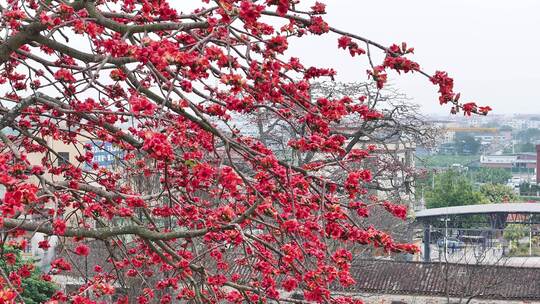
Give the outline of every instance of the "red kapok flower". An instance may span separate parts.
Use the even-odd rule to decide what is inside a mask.
[[[298,282],[295,278],[289,277],[283,281],[282,284],[283,288],[288,292],[292,291],[293,290],[298,286]]]
[[[148,152],[152,158],[159,160],[166,161],[170,161],[174,159],[174,155],[172,147],[165,134],[152,132],[146,135],[147,136],[144,142],[142,149]]]
[[[48,250],[50,247],[49,241],[47,240],[43,240],[38,242],[38,247],[44,250]]]
[[[138,95],[132,95],[129,99],[129,103],[132,107],[132,111],[136,114],[144,113],[146,115],[151,115],[154,113],[155,107],[154,103],[151,102],[146,98],[142,96]]]
[[[313,14],[325,14],[326,12],[326,5],[322,3],[318,2],[315,2],[315,3],[311,8]]]
[[[384,202],[383,205],[385,209],[396,217],[403,219],[406,219],[407,213],[407,207],[403,205],[399,205],[393,204],[389,202]]]
[[[249,25],[250,24],[254,24],[258,19],[261,15],[261,13],[264,9],[264,6],[255,4],[251,1],[247,1],[245,0],[240,3],[240,6],[239,17],[244,20],[245,23]]]
[[[64,220],[60,219],[55,219],[53,222],[53,230],[54,234],[59,235],[64,235],[66,231],[67,227],[67,226]]]
[[[116,81],[118,81],[125,80],[127,77],[125,73],[120,69],[115,69],[110,72],[110,78]]]
[[[70,71],[66,69],[60,69],[54,74],[54,78],[58,80],[63,81],[69,83],[75,82],[76,80]]]
[[[74,250],[75,254],[82,256],[88,256],[90,249],[87,245],[83,244],[79,244]]]

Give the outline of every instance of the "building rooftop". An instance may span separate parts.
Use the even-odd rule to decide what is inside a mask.
[[[540,268],[532,268],[488,265],[475,265],[444,263],[433,263],[403,262],[384,260],[361,260],[355,262],[351,269],[351,274],[357,282],[349,287],[334,287],[336,291],[353,293],[364,292],[383,294],[438,296],[444,296],[448,295],[452,297],[497,299],[504,300],[540,300]]]
[[[503,213],[507,213],[514,214],[518,213],[525,214],[540,214],[540,203],[500,203],[496,204],[484,204],[460,206],[438,208],[426,209],[415,213],[416,219],[439,217],[449,215],[469,215],[480,214]]]

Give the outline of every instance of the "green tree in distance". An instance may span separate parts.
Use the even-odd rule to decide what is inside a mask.
[[[510,248],[516,248],[519,244],[519,240],[524,237],[526,236],[527,230],[525,226],[521,224],[509,224],[505,229],[503,233],[503,237],[507,240],[508,240],[510,244]]]
[[[508,180],[512,178],[511,172],[501,168],[480,168],[479,171],[474,174],[474,178],[476,182],[482,183],[501,184],[506,184]]]
[[[540,129],[534,128],[530,128],[519,132],[517,135],[517,139],[518,139],[523,142],[530,142],[537,139],[540,139]]]
[[[456,148],[456,152],[459,154],[471,154],[473,155],[478,153],[481,146],[481,143],[472,136],[465,134],[461,133],[457,133],[456,136],[455,142]]]
[[[480,193],[491,203],[496,203],[515,202],[518,198],[517,194],[513,190],[512,188],[505,185],[497,184],[485,184],[480,187]]]
[[[480,204],[487,203],[488,201],[480,192],[475,190],[471,181],[460,172],[453,170],[448,171],[434,177],[434,181],[433,188],[428,190],[425,196],[427,208],[435,208]]]

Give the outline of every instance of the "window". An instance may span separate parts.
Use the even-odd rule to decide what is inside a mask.
[[[69,162],[69,152],[58,152],[58,166],[59,166],[70,163]]]

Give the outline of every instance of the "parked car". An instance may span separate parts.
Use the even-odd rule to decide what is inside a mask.
[[[456,249],[460,248],[465,247],[465,243],[464,242],[454,238],[446,238],[446,241],[447,248],[452,249]],[[442,238],[437,241],[437,245],[440,247],[445,247],[445,239],[443,238]]]

